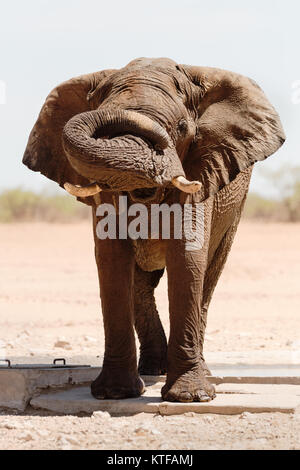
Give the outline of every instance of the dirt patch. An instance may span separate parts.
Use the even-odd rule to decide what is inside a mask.
[[[9,224],[0,226],[0,325],[1,331],[0,356],[50,357],[102,356],[104,342],[98,288],[97,274],[93,252],[92,227],[88,224],[38,224]],[[243,222],[239,228],[233,248],[213,298],[209,314],[205,350],[210,359],[215,353],[226,362],[226,352],[246,351],[249,363],[266,358],[268,363],[300,362],[299,279],[300,275],[299,224],[263,224]],[[64,448],[142,449],[253,448],[299,448],[300,423],[298,415],[292,416],[273,414],[246,417],[204,416],[158,417],[139,415],[132,417],[110,418],[109,426],[104,426],[95,418],[42,416],[35,414],[26,416],[0,415],[0,448]],[[163,323],[168,332],[168,316],[166,278],[164,277],[157,290],[157,300]],[[153,431],[135,430],[148,424]]]

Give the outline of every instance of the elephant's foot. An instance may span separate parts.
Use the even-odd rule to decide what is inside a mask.
[[[141,352],[139,360],[138,370],[141,375],[153,375],[151,376],[160,375],[165,375],[167,370],[167,351],[165,347],[165,350],[161,351],[157,353],[153,352]]]
[[[167,377],[167,381],[161,391],[163,400],[174,402],[208,402],[215,398],[215,387],[209,383],[205,377],[201,367],[197,367],[196,369],[192,369],[176,378]]]
[[[145,390],[144,382],[139,376],[137,372],[124,371],[124,369],[109,369],[104,368],[100,374],[91,384],[91,392],[95,399],[118,399],[139,397]]]

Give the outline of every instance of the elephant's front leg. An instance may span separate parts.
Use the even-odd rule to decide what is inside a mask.
[[[137,363],[134,330],[133,289],[135,263],[133,250],[130,240],[99,240],[95,235],[95,253],[99,276],[102,309],[105,335],[105,351],[102,371],[95,381],[91,384],[91,391],[93,396],[98,399],[111,398],[126,398],[140,396],[144,390],[144,384],[137,371]]]
[[[202,365],[201,356],[202,341],[200,329],[201,321],[201,305],[205,272],[207,264],[207,256],[210,227],[209,217],[204,217],[208,225],[204,231],[204,240],[193,246],[189,246],[185,240],[170,240],[167,253],[167,263],[170,317],[170,334],[168,348],[168,368],[166,384],[162,389],[163,400],[184,402],[201,401],[209,401],[215,397],[215,390],[205,377]]]

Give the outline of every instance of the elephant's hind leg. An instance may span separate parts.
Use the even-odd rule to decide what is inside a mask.
[[[140,343],[140,356],[138,370],[141,375],[160,375],[166,373],[167,357],[167,342],[163,327],[160,320],[155,303],[154,292],[163,273],[163,269],[151,272],[142,271],[137,264],[135,269],[134,290],[134,302],[135,326]]]

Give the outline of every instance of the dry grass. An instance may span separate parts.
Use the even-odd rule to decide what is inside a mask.
[[[50,195],[38,194],[31,191],[27,191],[20,188],[10,190],[6,190],[0,194],[0,222],[4,223],[13,222],[27,222],[31,221],[48,222],[73,222],[88,219],[90,212],[89,208],[83,204],[79,203],[73,198],[67,195]]]
[[[89,219],[90,211],[86,205],[77,202],[76,199],[66,194],[62,194],[50,195],[40,194],[20,188],[6,190],[0,194],[0,223],[15,222],[29,222],[33,221],[46,222],[77,222],[85,219]],[[296,222],[300,221],[300,167],[295,169],[287,168],[281,169],[276,172],[264,174],[267,187],[276,189],[278,195],[277,199],[273,199],[267,198],[255,193],[250,193],[247,199],[243,216],[246,219],[267,222]]]

